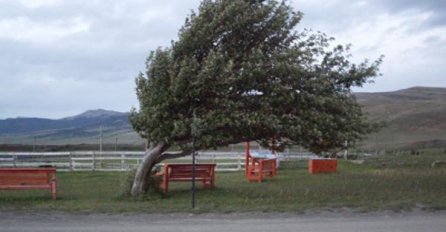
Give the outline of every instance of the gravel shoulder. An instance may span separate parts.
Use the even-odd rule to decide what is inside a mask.
[[[444,232],[446,225],[446,211],[431,211],[416,210],[409,212],[396,212],[385,211],[361,213],[346,209],[334,211],[312,211],[301,214],[285,213],[243,213],[221,214],[187,214],[183,213],[165,214],[74,214],[55,212],[44,213],[34,212],[29,213],[17,212],[0,212],[0,232],[19,231],[105,231],[153,231],[158,230],[167,232],[190,231],[222,231],[226,232],[237,231],[250,231],[263,232],[292,230],[290,231],[313,231],[317,232],[328,231],[340,232],[351,231],[399,231],[410,232],[421,231]]]

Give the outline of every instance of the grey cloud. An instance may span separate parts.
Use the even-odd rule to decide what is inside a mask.
[[[129,7],[124,6],[119,10],[115,10],[118,6],[114,3],[110,2],[100,5],[94,5],[89,3],[84,6],[74,1],[72,2],[64,2],[64,6],[57,6],[53,9],[45,8],[35,10],[31,13],[29,9],[24,9],[26,16],[34,20],[42,22],[49,22],[74,17],[82,17],[92,25],[90,32],[69,37],[54,44],[46,45],[38,44],[34,46],[15,41],[9,41],[8,50],[3,53],[11,56],[18,62],[29,69],[50,65],[48,72],[55,76],[75,78],[111,78],[121,76],[133,70],[132,78],[138,70],[144,67],[145,56],[152,50],[159,46],[166,45],[176,36],[177,23],[159,21],[153,24],[147,25],[135,19],[145,9],[128,4]],[[2,59],[1,63],[10,63],[11,59]],[[124,16],[124,12],[128,12],[128,16]],[[120,13],[115,11],[124,11]]]
[[[62,1],[58,4],[34,8],[30,8],[20,5],[18,1],[0,1],[0,22],[9,22],[18,19],[44,26],[53,25],[60,27],[76,19],[80,19],[89,24],[88,31],[46,41],[40,41],[30,37],[19,41],[9,34],[0,32],[0,118],[20,116],[62,117],[89,109],[102,108],[124,111],[128,111],[132,105],[136,105],[136,97],[134,91],[134,79],[139,71],[144,71],[144,63],[149,51],[161,46],[169,46],[171,40],[176,39],[178,29],[183,24],[185,16],[200,3],[196,0],[182,1],[118,1]],[[155,14],[151,19],[150,13]]]
[[[390,1],[384,0],[380,0],[376,1],[368,1],[371,3],[376,4],[388,12],[392,14],[396,14],[409,11],[417,11],[428,12],[432,14],[430,18],[425,21],[423,25],[418,29],[423,30],[434,27],[442,26],[446,26],[446,1],[440,0],[394,0]]]
[[[436,11],[440,13],[444,12],[445,9],[446,11],[446,2],[442,0],[421,0],[423,1],[417,0],[394,0],[390,1],[386,0],[375,0],[373,1],[368,1],[371,3],[379,4],[383,5],[391,11],[403,11],[409,9],[424,9],[429,10]]]
[[[35,38],[26,38],[22,40],[6,34],[0,34],[0,118],[16,116],[38,116],[61,117],[87,110],[97,108],[125,111],[137,103],[134,91],[134,78],[139,71],[144,71],[144,63],[149,51],[161,46],[169,46],[171,40],[176,40],[178,30],[191,10],[197,10],[200,0],[130,0],[126,1],[116,0],[80,0],[70,1],[62,0],[58,4],[32,8],[20,5],[20,1],[0,1],[0,23],[6,20],[21,18],[37,25],[60,27],[69,26],[78,20],[88,24],[88,30],[42,41]],[[406,25],[412,32],[403,31],[408,37],[433,28],[445,25],[446,1],[384,0],[369,0],[366,6],[355,0],[290,0],[296,10],[300,10],[305,14],[299,30],[305,27],[325,32],[329,35],[345,37],[346,31],[356,28],[363,23],[369,23],[385,13],[397,17],[408,12],[432,12],[431,17],[418,27]],[[445,59],[446,53],[444,37],[434,34],[421,38],[420,42],[421,49],[414,45],[405,58],[413,63],[412,70],[401,64],[400,57],[387,56],[382,69],[385,76],[376,80],[376,84],[367,90],[393,90],[411,85],[420,85],[428,83],[446,86],[439,78],[446,70],[436,61]],[[385,45],[379,42],[374,44],[366,44],[356,50],[358,56],[365,56],[372,59],[387,51],[381,51]],[[352,41],[367,40],[367,36],[358,38],[352,35]],[[431,59],[429,68],[421,61]],[[421,73],[426,77],[420,79]]]
[[[303,11],[304,15],[302,26],[306,27],[315,28],[330,32],[341,31],[345,28],[357,25],[363,21],[368,21],[382,14],[387,14],[394,15],[403,14],[409,12],[423,12],[432,14],[430,18],[426,20],[423,24],[412,30],[423,30],[446,25],[446,1],[440,0],[388,0],[370,0],[366,1],[348,0],[295,0],[293,3],[295,9]]]

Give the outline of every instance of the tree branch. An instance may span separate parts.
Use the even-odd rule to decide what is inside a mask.
[[[182,157],[190,155],[192,152],[192,148],[187,148],[181,152],[175,153],[164,153],[157,158],[155,162],[155,163],[159,163],[165,160],[169,159],[173,159]]]

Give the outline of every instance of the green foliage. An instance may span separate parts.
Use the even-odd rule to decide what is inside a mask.
[[[206,0],[201,3],[198,13],[192,13],[186,20],[184,26],[180,29],[178,41],[172,43],[171,47],[152,52],[147,61],[147,71],[137,77],[136,81],[140,110],[133,110],[131,120],[135,130],[143,137],[152,142],[160,142],[181,147],[191,146],[191,134],[192,112],[196,110],[198,134],[196,144],[199,149],[210,148],[255,140],[266,146],[271,146],[272,137],[277,141],[275,149],[280,149],[287,145],[300,145],[319,153],[343,146],[344,142],[348,140],[351,145],[371,130],[372,126],[366,123],[360,108],[351,93],[351,87],[360,86],[377,75],[381,58],[372,63],[351,64],[348,59],[349,46],[330,46],[332,39],[321,33],[314,33],[308,29],[299,32],[295,29],[302,17],[302,13],[294,11],[286,2],[269,1],[223,0]]]

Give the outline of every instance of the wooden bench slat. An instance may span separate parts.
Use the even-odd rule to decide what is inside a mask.
[[[50,179],[49,176],[45,175],[4,175],[6,176],[1,175],[0,178],[0,180],[15,179]]]
[[[18,190],[25,189],[29,190],[34,189],[50,189],[53,187],[49,184],[45,184],[47,185],[4,185],[0,186],[0,189],[5,190]]]
[[[54,173],[57,171],[53,168],[0,168],[0,172],[1,174],[14,173],[26,174],[37,173]]]
[[[9,181],[5,180],[6,181],[0,181],[0,186],[3,185],[15,185],[13,184],[20,185],[34,185],[47,184],[51,182],[47,180],[46,181],[38,180],[33,180],[27,179],[25,180],[13,180]]]
[[[2,174],[0,171],[0,179],[4,179],[12,177],[30,178],[37,177],[37,178],[42,177],[47,177],[51,175],[43,174],[25,174],[23,175],[18,173],[16,174],[6,173],[8,174]]]
[[[1,175],[0,178],[0,182],[5,181],[12,181],[29,180],[38,181],[49,182],[47,181],[51,178],[50,177],[49,175]]]

